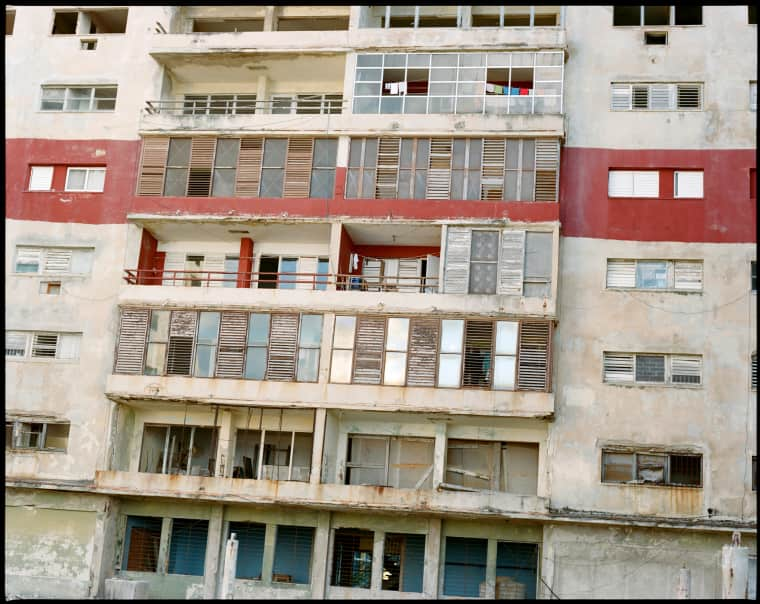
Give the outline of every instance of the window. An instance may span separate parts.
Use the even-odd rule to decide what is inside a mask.
[[[622,288],[633,288],[645,290],[670,290],[701,291],[703,286],[703,265],[702,261],[680,260],[639,260],[607,259],[606,287],[611,289]]]
[[[692,25],[702,25],[702,6],[696,5],[656,6],[643,6],[613,6],[613,26]]]
[[[278,525],[276,529],[276,537],[272,581],[278,583],[309,584],[313,542],[315,527]]]
[[[144,425],[139,471],[150,473],[191,475],[198,476],[214,476],[217,440],[217,429],[192,425],[159,426],[155,425]]]
[[[40,284],[39,293],[45,295],[60,295],[61,291],[61,282],[51,282],[41,281]]]
[[[94,252],[93,248],[45,248],[26,246],[17,246],[14,267],[14,273],[39,274],[62,274],[81,275],[90,274]]]
[[[264,18],[258,19],[192,19],[192,33],[198,33],[235,32],[258,32],[263,31]]]
[[[5,35],[12,35],[13,33],[15,22],[15,10],[6,10],[6,30]]]
[[[674,194],[675,198],[703,198],[703,171],[675,171]]]
[[[653,385],[662,384],[684,386],[701,385],[702,363],[702,357],[695,355],[675,355],[604,352],[604,382],[611,383],[627,383],[641,385]]]
[[[115,109],[117,86],[93,87],[67,87],[43,86],[40,110],[47,111],[88,112],[111,111]]]
[[[233,477],[249,479],[280,480],[308,482],[310,478],[313,437],[312,433],[286,430],[237,430],[233,472]]]
[[[432,477],[434,440],[429,438],[420,438],[385,436],[349,435],[348,442],[346,484],[355,485],[364,485],[387,486],[397,488],[432,489]]]
[[[633,111],[652,110],[667,111],[702,110],[702,83],[617,83],[613,82],[611,88],[611,111]]]
[[[67,450],[70,428],[70,422],[29,421],[25,420],[6,420],[6,448],[19,449],[32,449],[46,451],[63,452]]]
[[[211,195],[215,197],[230,197],[234,196],[235,176],[238,160],[240,142],[236,139],[217,139],[216,152],[214,158],[214,165],[213,182]]]
[[[755,111],[757,110],[757,81],[751,81],[749,85],[749,106],[750,110]]]
[[[667,45],[667,32],[657,32],[646,31],[644,34],[644,43],[647,45]]]
[[[70,12],[56,11],[54,14],[53,28],[51,33],[55,35],[76,34],[76,29],[78,16],[78,12]]]
[[[756,391],[757,387],[757,353],[753,353],[751,356],[751,389]]]
[[[239,259],[238,255],[212,254],[202,254],[179,252],[166,252],[164,260],[162,285],[194,287],[235,287],[237,283],[236,274],[224,274],[227,273],[238,273]]]
[[[54,169],[52,166],[31,166],[28,191],[49,191],[52,187],[52,181]]]
[[[267,289],[326,289],[326,277],[317,277],[321,274],[326,275],[329,264],[328,259],[308,256],[304,257],[281,256],[275,255],[261,255],[258,262],[258,272],[254,274],[251,287]]]
[[[449,439],[447,445],[445,483],[443,487],[458,490],[487,490],[529,495],[536,495],[538,472],[538,445],[534,443],[501,442]]]
[[[51,35],[71,35],[75,34],[84,35],[98,34],[125,33],[128,14],[128,9],[108,9],[104,8],[100,10],[72,11],[54,11],[54,19]]]
[[[303,382],[314,382],[318,381],[318,377],[319,357],[321,348],[322,332],[322,315],[308,315],[302,314],[300,319],[298,357],[296,379]]]
[[[356,324],[356,317],[352,316],[343,316],[337,315],[335,319],[333,339],[333,348],[331,362],[331,374],[330,381],[334,383],[351,383],[351,379],[353,360],[353,353]]]
[[[80,50],[96,50],[97,46],[97,40],[88,40],[82,39],[84,40],[80,40]]]
[[[210,94],[198,95],[194,94],[192,95],[184,95],[183,109],[182,113],[186,115],[250,115],[255,113],[256,99],[256,94]]]
[[[382,590],[403,592],[422,593],[423,585],[425,535],[419,534],[409,534],[385,533],[383,556]]]
[[[608,197],[642,197],[657,198],[659,195],[659,171],[638,171],[610,170],[608,182]]]
[[[106,168],[70,168],[67,169],[67,174],[65,187],[65,191],[81,191],[102,192],[104,187],[104,183]]]
[[[238,551],[236,571],[236,579],[261,580],[265,542],[266,525],[260,523],[246,522],[229,522],[228,538],[234,532],[238,541]]]
[[[49,333],[14,331],[6,331],[6,359],[49,358],[59,360],[74,361],[79,359],[79,353],[81,334],[73,333]]]
[[[159,551],[161,536],[162,519],[157,517],[128,516],[124,545],[124,559],[122,563],[122,569],[127,571],[146,572],[157,572]]]
[[[208,520],[199,520],[174,518],[172,522],[172,526],[169,551],[168,574],[203,576],[204,572],[205,558],[208,529]]]
[[[748,24],[757,24],[757,6],[755,5],[749,5],[748,8]]]
[[[488,540],[447,536],[445,543],[445,558],[443,594],[449,596],[482,597],[480,591],[481,585],[485,586],[486,575]]]
[[[273,95],[271,103],[271,114],[338,114],[342,113],[343,98],[341,94],[310,94],[306,95],[294,94],[289,94],[285,95]]]
[[[217,349],[218,343],[220,319],[220,312],[200,312],[199,317],[195,361],[195,365],[193,374],[198,377],[213,377],[216,364]]]
[[[342,528],[334,530],[332,572],[331,585],[355,588],[370,588],[372,571],[374,535],[372,531]]]
[[[643,452],[628,452],[612,450],[602,450],[602,482],[615,483],[648,484],[656,484],[674,486],[691,486],[702,487],[701,476],[702,456],[697,454],[686,454],[667,452],[654,453],[649,451]]]
[[[756,279],[757,281],[756,266],[756,261],[750,261],[751,268],[751,281],[750,279],[751,292],[755,293],[757,292]]]

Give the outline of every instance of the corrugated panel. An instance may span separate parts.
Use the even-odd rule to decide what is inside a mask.
[[[73,252],[69,249],[47,248],[45,256],[44,272],[53,274],[58,273],[65,273],[69,272],[72,253]]]
[[[430,143],[429,166],[427,178],[426,195],[426,199],[450,199],[450,191],[452,151],[453,142],[451,138],[432,138]]]
[[[184,280],[185,274],[181,272],[176,274],[172,271],[184,271],[185,267],[185,253],[181,252],[166,252],[163,270],[164,277],[162,281],[162,285],[171,285],[182,286],[186,284]]]
[[[222,279],[226,276],[222,274],[224,272],[225,258],[224,254],[205,255],[202,267],[204,271],[208,271],[210,272],[208,284],[211,287],[222,287],[223,283]],[[207,275],[203,275],[204,281]],[[217,278],[217,282],[213,280]]]
[[[124,308],[121,313],[118,344],[117,349],[117,357],[114,372],[121,374],[133,374],[138,375],[142,373],[145,347],[150,312],[148,309]]]
[[[399,159],[401,140],[399,137],[380,137],[378,146],[377,167],[375,193],[375,198],[380,199],[397,197],[399,166]]]
[[[604,353],[603,365],[604,379],[605,382],[634,382],[634,355],[621,353]]]
[[[314,139],[302,137],[292,137],[288,139],[284,181],[283,198],[305,198],[309,197]]]
[[[671,356],[671,381],[675,384],[700,384],[701,380],[702,358],[697,356],[689,357]]]
[[[676,289],[695,290],[702,290],[703,284],[703,264],[700,262],[694,262],[676,261],[674,264],[674,272],[675,280],[674,285]]]
[[[523,275],[525,240],[525,231],[503,230],[499,261],[497,293],[501,295],[522,295],[523,289]]]
[[[670,84],[652,84],[650,87],[650,103],[649,108],[655,110],[667,110],[673,108],[673,99],[674,87]]]
[[[210,196],[212,175],[215,151],[216,147],[216,137],[193,137],[191,143],[187,196],[193,196],[206,197]]]
[[[550,359],[551,337],[551,322],[524,321],[520,323],[518,361],[518,380],[517,387],[521,390],[527,390],[548,391],[550,386],[550,376],[551,368]]]
[[[631,110],[631,86],[627,84],[612,84],[611,109],[614,110]]]
[[[164,179],[170,139],[167,137],[151,137],[143,139],[141,162],[139,172],[137,195],[152,196],[160,196],[163,192]]]
[[[260,177],[263,158],[263,138],[259,137],[253,138],[242,138],[238,158],[235,188],[235,195],[239,197],[257,197],[259,193]]]
[[[358,316],[357,323],[355,345],[355,361],[353,373],[353,383],[364,384],[381,384],[382,361],[385,339],[385,327],[386,321],[384,317],[374,317]]]
[[[266,373],[266,380],[293,381],[295,376],[299,318],[299,314],[271,314],[271,325],[269,355]]]
[[[481,200],[502,200],[504,195],[504,183],[505,153],[506,139],[497,139],[485,138],[483,141],[483,146],[481,170]]]
[[[448,227],[447,233],[446,256],[444,270],[444,292],[463,294],[468,292],[470,251],[471,245],[471,229],[458,227]]]
[[[435,386],[437,353],[437,348],[440,330],[440,322],[435,319],[411,318],[410,323],[410,333],[407,372],[407,386],[426,386],[431,387]]]
[[[492,347],[494,326],[492,321],[477,321],[467,320],[465,327],[464,344],[465,348],[464,355],[464,365],[462,385],[466,387],[488,387],[491,383],[491,374],[493,363]]]
[[[606,287],[611,288],[619,287],[634,288],[636,284],[636,262],[633,260],[608,260],[607,265]]]
[[[248,320],[248,313],[242,312],[222,312],[220,322],[219,345],[216,372],[216,377],[233,378],[241,378],[243,374],[244,356],[245,351]]]
[[[197,321],[197,311],[172,311],[170,321],[169,337],[167,361],[167,375],[190,375]]]

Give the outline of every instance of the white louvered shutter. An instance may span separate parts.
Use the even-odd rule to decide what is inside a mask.
[[[634,288],[636,284],[636,262],[633,260],[608,260],[607,265],[606,287],[611,288]]]
[[[162,195],[164,187],[164,181],[170,141],[169,137],[149,137],[143,139],[141,161],[139,172],[137,191],[137,195],[144,196],[149,195],[154,196],[158,196]]]
[[[447,231],[446,254],[444,269],[444,293],[468,294],[469,276],[469,267],[471,244],[471,229],[458,227],[448,227]]]
[[[692,290],[697,291],[702,290],[703,284],[703,264],[700,262],[675,261],[674,266],[674,285],[675,289]]]
[[[219,344],[216,371],[216,376],[224,378],[242,378],[245,352],[248,320],[248,312],[222,312],[220,321]]]
[[[675,197],[680,198],[703,198],[703,171],[685,171],[683,172],[675,171]]]
[[[412,318],[410,322],[410,330],[408,354],[407,381],[407,386],[424,386],[431,387],[435,386],[438,344],[440,328],[440,323],[439,319],[419,318]]]
[[[225,275],[221,274],[224,272],[225,256],[224,254],[205,254],[202,266],[202,271],[211,273],[208,275],[209,281],[206,282],[206,275],[202,275],[202,284],[206,285],[207,282],[210,287],[222,287]]]
[[[53,166],[32,166],[31,171],[28,191],[51,191],[53,174]]]
[[[633,171],[633,197],[640,197],[655,198],[659,196],[659,171]]]
[[[502,295],[523,295],[523,280],[525,237],[525,231],[510,230],[506,229],[502,231],[498,271],[497,294]]]
[[[376,385],[381,383],[383,354],[385,342],[385,317],[377,317],[357,316],[356,336],[354,349],[355,361],[353,373],[353,384],[369,384]]]
[[[68,273],[70,269],[72,250],[68,249],[62,249],[50,248],[46,250],[44,268],[43,272],[50,274]]]
[[[271,323],[269,353],[266,374],[266,380],[287,381],[293,381],[295,376],[299,319],[299,314],[271,314]]]
[[[519,390],[550,391],[551,355],[551,323],[547,321],[523,321],[520,325],[519,335],[518,364],[518,373],[517,386]]]
[[[559,159],[559,140],[553,139],[537,139],[535,145],[535,167],[536,171],[535,188],[535,193],[534,197],[535,201],[556,202],[557,198]]]
[[[630,171],[610,170],[608,174],[608,197],[631,197],[633,194],[633,173]]]
[[[674,108],[675,94],[675,87],[671,84],[652,84],[650,87],[650,109],[655,110],[668,110]]]
[[[631,86],[627,84],[612,84],[611,109],[614,110],[631,110]]]
[[[481,168],[481,200],[502,200],[504,197],[504,175],[505,165],[506,143],[506,139],[495,139],[485,138],[483,141],[483,148]]]
[[[624,382],[633,383],[634,379],[634,354],[608,353],[604,353],[604,360],[603,364],[604,378],[604,382]]]
[[[397,193],[399,170],[399,158],[401,141],[400,137],[381,137],[378,142],[377,165],[375,196],[376,199],[391,199],[397,197]]]
[[[430,143],[429,166],[427,178],[426,199],[450,199],[450,194],[451,167],[452,157],[452,148],[453,142],[451,138],[432,138]]]
[[[421,263],[416,259],[400,259],[398,265],[398,273],[399,279],[398,286],[398,290],[404,292],[420,292],[420,277]]]
[[[123,308],[121,314],[115,373],[140,375],[143,371],[143,364],[146,339],[149,321],[149,310],[137,308]]]
[[[299,257],[297,265],[297,273],[303,273],[294,278],[298,281],[295,286],[296,289],[310,290],[314,289],[314,284],[312,275],[316,275],[318,268],[318,257]]]
[[[72,252],[71,263],[71,267],[70,269],[73,274],[88,274],[91,272],[93,257],[93,249],[73,249]]]
[[[16,261],[16,272],[28,272],[39,273],[40,271],[42,256],[42,248],[17,248]],[[37,269],[34,271],[29,270],[27,271],[18,271],[19,265],[22,265],[30,267],[36,265]]]
[[[371,291],[378,291],[382,267],[382,260],[369,258],[364,258],[362,268],[362,276],[368,290]]]
[[[701,384],[701,379],[702,361],[701,357],[691,357],[671,356],[671,382],[675,384]]]
[[[183,252],[168,252],[165,254],[164,269],[164,277],[161,285],[175,285],[180,286],[185,285],[184,278],[184,273],[180,273],[175,275],[172,271],[185,271],[185,260],[186,254]]]

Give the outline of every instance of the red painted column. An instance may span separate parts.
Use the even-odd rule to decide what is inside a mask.
[[[253,240],[247,237],[242,239],[241,237],[239,259],[239,272],[237,282],[237,288],[249,288],[251,281],[251,275],[253,259]]]
[[[154,269],[154,276],[151,283],[157,285],[162,285],[162,275],[164,270],[165,262],[166,252],[159,251],[155,253],[153,269]]]
[[[137,284],[156,284],[150,271],[155,268],[155,258],[157,250],[157,240],[147,229],[143,228],[137,271],[138,270]]]

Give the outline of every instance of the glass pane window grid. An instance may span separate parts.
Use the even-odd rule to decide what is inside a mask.
[[[182,113],[186,115],[247,115],[254,114],[256,106],[256,94],[228,94],[184,95],[184,96],[182,107]]]
[[[701,468],[702,456],[697,454],[634,452],[622,452],[602,450],[602,482],[641,484],[654,484],[674,486],[686,486],[701,487]]]
[[[393,591],[417,593],[421,593],[424,565],[425,534],[406,534],[386,533],[384,541],[382,582],[381,589],[385,591]]]
[[[330,381],[334,383],[350,383],[352,374],[353,364],[353,356],[354,340],[356,328],[356,317],[337,315],[335,321],[331,362],[331,370]]]
[[[67,450],[70,428],[70,422],[34,422],[18,420],[6,421],[6,449],[30,449],[63,452]]]
[[[102,192],[104,187],[104,183],[106,168],[74,168],[70,167],[67,171],[67,176],[65,186],[65,191],[79,191]]]
[[[322,337],[322,325],[323,319],[322,315],[307,315],[303,314],[300,318],[299,340],[299,344],[297,368],[297,381],[306,382],[314,382],[318,381],[319,358],[320,354]]]
[[[99,87],[52,87],[42,86],[42,92],[40,110],[45,111],[61,111],[82,112],[113,111],[115,107],[117,86]]]
[[[139,466],[139,472],[178,475],[214,476],[217,440],[217,428],[197,425],[158,425],[144,424]]]

